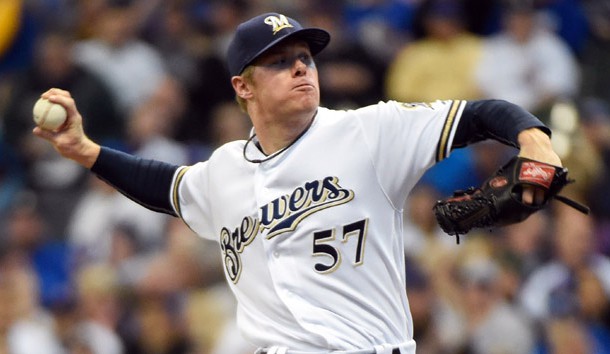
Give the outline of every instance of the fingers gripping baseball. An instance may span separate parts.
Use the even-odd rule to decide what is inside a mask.
[[[54,103],[60,104],[66,109],[68,120],[76,115],[80,116],[77,110],[75,102],[71,95],[68,91],[56,88],[52,88],[47,91],[41,95],[41,98],[45,98]]]
[[[76,108],[75,103],[69,92],[55,88],[49,90],[41,95],[41,98],[49,100],[49,102],[61,105],[66,111],[67,115],[65,123],[56,129],[52,130],[42,129],[41,127],[37,127],[33,130],[36,135],[49,141],[57,148],[60,153],[66,148],[67,148],[77,140],[84,135],[82,127],[82,118]]]
[[[88,168],[92,166],[99,153],[99,146],[93,142],[85,135],[82,122],[82,118],[69,91],[53,88],[40,95],[41,97],[49,100],[50,102],[58,104],[65,108],[67,115],[65,123],[56,129],[52,130],[43,129],[37,126],[33,130],[33,134],[50,142],[53,146],[62,156],[73,160]]]

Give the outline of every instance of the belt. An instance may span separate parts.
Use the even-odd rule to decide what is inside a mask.
[[[305,352],[293,351],[282,348],[273,347],[268,349],[260,349],[254,354],[301,354],[301,353],[305,354]],[[350,354],[375,354],[378,352],[375,350],[358,350],[354,351],[347,351],[343,353]],[[400,348],[397,347],[392,349],[391,354],[401,354]],[[342,353],[341,351],[337,353]]]

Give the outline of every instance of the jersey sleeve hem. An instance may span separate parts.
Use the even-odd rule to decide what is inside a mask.
[[[453,140],[462,114],[467,102],[464,100],[454,100],[451,105],[445,119],[438,142],[436,152],[436,162],[442,161],[450,155]]]
[[[175,212],[180,218],[184,220],[181,210],[180,203],[179,194],[179,190],[180,184],[184,176],[189,169],[189,166],[181,166],[175,173],[172,182],[171,194],[170,199],[171,205]]]

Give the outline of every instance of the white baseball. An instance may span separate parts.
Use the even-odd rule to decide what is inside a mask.
[[[50,102],[48,99],[40,98],[35,104],[33,108],[33,119],[36,124],[41,128],[47,130],[54,130],[60,127],[65,121],[67,117],[67,113],[64,107],[58,104]]]

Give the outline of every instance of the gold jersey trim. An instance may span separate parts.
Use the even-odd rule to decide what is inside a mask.
[[[179,187],[182,179],[189,168],[190,167],[181,167],[183,168],[179,169],[174,178],[174,182],[172,192],[172,197],[171,199],[174,206],[174,208],[179,217],[182,218],[181,210],[179,200]]]
[[[451,150],[450,142],[453,136],[461,115],[463,111],[466,101],[462,100],[454,100],[451,104],[449,111],[446,117],[445,116],[445,121],[437,147],[436,162],[439,162],[448,157]]]

